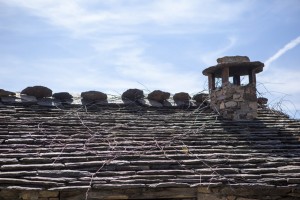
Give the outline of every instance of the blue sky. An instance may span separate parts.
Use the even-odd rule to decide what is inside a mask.
[[[279,106],[293,115],[300,107],[300,0],[292,0],[165,0],[41,0],[0,0],[0,88],[13,91],[19,91],[28,86],[39,85],[47,86],[55,92],[66,91],[78,93],[89,90],[97,90],[113,94],[121,93],[129,88],[138,88],[148,90],[161,89],[172,93],[184,91],[193,94],[208,88],[206,78],[202,74],[202,70],[211,65],[215,65],[218,57],[229,55],[246,55],[253,61],[257,60],[266,63],[265,71],[258,75],[259,91],[268,97],[272,106]]]

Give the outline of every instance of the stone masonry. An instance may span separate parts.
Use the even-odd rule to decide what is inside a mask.
[[[234,85],[230,83],[228,83],[221,87],[215,90],[211,91],[211,97],[210,95],[211,103],[211,107],[216,111],[220,113],[223,117],[227,119],[242,120],[252,119],[257,117],[257,103],[256,90],[254,86],[250,84],[249,85],[241,86]]]

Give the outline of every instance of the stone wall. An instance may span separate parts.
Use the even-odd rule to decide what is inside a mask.
[[[72,190],[60,191],[34,190],[16,190],[12,189],[0,190],[0,200],[84,200],[125,199],[161,199],[196,200],[296,200],[300,198],[300,190],[298,185],[294,185],[294,187],[280,186],[277,187],[269,185],[269,186],[256,184],[220,186],[216,186],[212,185],[183,188],[148,188],[106,189],[104,188],[96,190],[93,189],[89,191],[87,199],[86,198],[86,194],[87,190],[73,188]]]
[[[10,189],[8,190],[0,190],[0,200],[60,200],[59,195],[59,191],[55,191],[39,190],[20,190]]]
[[[254,85],[250,84],[243,86],[239,86],[228,83],[219,88],[212,90],[210,96],[212,109],[220,113],[223,117],[227,119],[240,120],[249,120],[253,119],[257,117],[257,102],[256,89]]]

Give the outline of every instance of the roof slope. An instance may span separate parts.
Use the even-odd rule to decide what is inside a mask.
[[[210,109],[197,107],[183,108],[157,108],[134,105],[113,105],[67,106],[63,108],[41,106],[37,105],[0,105],[0,188],[43,188],[49,189],[92,188],[175,187],[190,187],[202,185],[234,185],[253,184],[271,186],[294,186],[300,184],[300,125],[299,121],[292,120],[279,113],[266,109],[259,109],[259,118],[253,121],[235,122],[218,119],[216,115],[212,114]]]

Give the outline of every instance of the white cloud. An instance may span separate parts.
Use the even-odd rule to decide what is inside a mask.
[[[274,54],[274,55],[267,59],[265,62],[266,69],[268,69],[268,68],[272,62],[273,62],[279,58],[283,55],[288,51],[292,49],[298,45],[300,44],[300,36],[298,36],[298,37],[294,39],[288,43]]]
[[[226,52],[233,48],[237,42],[237,38],[235,37],[229,37],[228,40],[229,41],[227,45],[216,50],[209,52],[204,53],[200,55],[200,60],[208,66],[215,65],[216,63],[217,58],[219,58],[227,55],[227,53]]]
[[[93,33],[138,33],[143,32],[149,34],[148,30],[152,27],[151,32],[154,33],[173,30],[176,31],[183,31],[182,26],[190,25],[194,24],[193,29],[200,30],[202,26],[208,25],[210,26],[215,23],[221,23],[229,21],[235,21],[249,7],[249,1],[243,1],[228,3],[222,1],[210,0],[205,0],[201,1],[195,0],[177,0],[179,1],[167,0],[139,1],[126,0],[97,2],[87,3],[87,1],[76,1],[66,0],[62,1],[54,0],[29,0],[25,1],[17,0],[11,0],[4,3],[9,5],[22,7],[29,12],[29,13],[47,20],[52,25],[64,28],[70,31],[77,36]],[[143,26],[142,30],[139,26]]]

